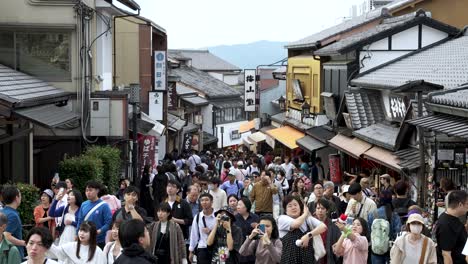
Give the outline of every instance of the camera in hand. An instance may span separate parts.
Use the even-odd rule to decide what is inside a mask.
[[[230,217],[226,215],[222,215],[220,219],[220,220],[225,221],[229,221],[230,219]]]

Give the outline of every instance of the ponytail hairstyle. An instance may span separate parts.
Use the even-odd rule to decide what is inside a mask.
[[[94,257],[95,251],[96,251],[97,241],[97,230],[95,225],[93,222],[85,221],[80,225],[80,231],[88,232],[90,233],[89,242],[89,247],[88,260],[86,261],[90,262]],[[80,259],[80,255],[79,257],[80,252],[81,242],[79,238],[78,237],[77,243],[76,256],[79,260]]]

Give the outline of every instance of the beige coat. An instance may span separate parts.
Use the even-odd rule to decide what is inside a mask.
[[[399,264],[403,263],[403,261],[407,253],[404,249],[405,247],[405,243],[407,243],[406,238],[410,233],[406,233],[396,239],[392,248],[390,252],[390,264]],[[437,264],[436,244],[432,240],[431,238],[428,238],[428,244],[427,242],[424,264]],[[423,240],[427,236],[422,235],[421,234]],[[418,253],[421,254],[422,252]],[[414,263],[417,264],[419,263]]]
[[[171,264],[182,264],[182,259],[187,258],[186,253],[185,241],[180,226],[170,219],[167,224],[169,225],[169,233]],[[159,233],[158,233],[160,222],[158,221],[150,226],[150,235],[151,241],[150,246],[150,250],[153,255],[156,253],[154,252]]]

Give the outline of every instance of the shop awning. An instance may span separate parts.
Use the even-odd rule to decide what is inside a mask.
[[[304,136],[296,141],[297,145],[298,145],[303,149],[307,151],[312,152],[318,150],[327,146],[327,145],[309,136]]]
[[[266,140],[266,135],[262,132],[258,131],[260,132],[256,132],[250,135],[249,134],[249,138],[250,140],[256,142],[254,143],[258,143]]]
[[[424,128],[451,136],[464,138],[468,138],[468,118],[451,115],[445,114],[435,114],[437,115],[426,116],[414,119],[408,121],[406,122],[419,127]]]
[[[244,133],[250,131],[250,130],[255,128],[255,120],[250,121],[246,122],[245,122],[240,125],[239,129],[239,133]]]
[[[389,168],[397,171],[401,171],[403,168],[399,165],[400,161],[400,160],[394,153],[379,147],[375,146],[363,153],[364,158],[371,160],[385,166]]]
[[[45,105],[33,107],[18,109],[14,111],[15,114],[21,117],[29,120],[34,123],[50,128],[54,128],[70,122],[77,121],[80,119],[78,115],[71,111],[66,107],[59,107],[50,103],[49,105]]]
[[[401,150],[395,152],[395,155],[399,158],[400,162],[399,161],[398,165],[409,170],[414,170],[419,168],[420,167],[419,150],[415,148],[409,148]]]
[[[203,134],[203,145],[209,145],[217,142],[219,140],[216,137],[204,131]]]
[[[314,127],[306,131],[306,134],[326,144],[327,142],[335,136],[335,133],[321,126],[317,126],[319,127]]]
[[[282,113],[279,113],[270,117],[272,121],[277,122],[277,123],[282,124],[286,119],[286,117],[285,112],[280,112]]]
[[[143,112],[141,112],[141,120],[142,120],[151,124],[153,124],[153,127],[147,133],[148,135],[155,136],[159,137],[164,134],[165,128],[165,126],[159,122],[150,118],[148,115]]]
[[[243,145],[248,146],[252,145],[256,142],[251,141],[248,137],[243,137],[242,140]]]
[[[186,120],[181,119],[178,117],[172,114],[168,113],[167,115],[168,121],[167,119],[167,124],[170,130],[175,131],[180,131],[186,124]]]
[[[372,147],[372,145],[364,141],[357,138],[352,138],[339,134],[337,134],[337,135],[330,140],[329,139],[329,144],[333,147],[344,152],[353,157],[357,159],[359,159],[361,155]]]
[[[299,148],[295,141],[303,137],[304,137],[304,133],[301,132],[293,128],[288,126],[283,126],[285,127],[275,128],[277,129],[268,130],[267,133],[269,135],[273,138],[277,140],[287,147],[291,149]]]
[[[189,97],[181,97],[181,100],[190,104],[194,106],[202,106],[207,105],[209,104],[208,100],[199,96],[193,96]]]

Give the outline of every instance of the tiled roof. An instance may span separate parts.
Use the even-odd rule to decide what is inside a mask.
[[[430,130],[448,135],[448,136],[457,137],[468,139],[468,120],[466,117],[462,117],[446,114],[437,114],[418,118],[407,121],[407,123]]]
[[[375,124],[361,129],[353,132],[353,135],[369,143],[388,149],[393,151],[395,147],[396,140],[399,132],[399,128],[390,126],[381,123]]]
[[[314,52],[315,55],[324,56],[343,54],[371,43],[386,37],[410,28],[419,24],[423,24],[446,32],[452,35],[456,35],[459,31],[457,28],[450,26],[426,16],[425,12],[423,10],[419,10],[415,12],[401,16],[384,19],[379,25],[363,32],[358,33],[338,41]]]
[[[240,97],[241,93],[236,90],[225,83],[213,77],[207,73],[192,67],[185,66],[181,66],[180,68],[171,69],[171,72],[176,75],[180,76],[181,80],[181,83],[194,89],[204,94],[209,98],[217,98]]]
[[[382,7],[374,9],[367,13],[349,20],[347,20],[339,24],[297,41],[289,43],[285,48],[291,49],[306,48],[313,47],[319,42],[325,39],[351,30],[362,25],[369,23],[378,19],[384,18],[387,14],[387,10],[392,11],[417,1],[417,0],[399,0]]]
[[[452,89],[468,82],[468,76],[467,72],[468,66],[468,36],[463,36],[432,47],[414,52],[359,75],[351,81],[352,85],[371,88],[394,88],[399,87],[410,81],[420,80],[444,86],[445,89]]]
[[[54,87],[43,81],[34,77],[10,68],[0,64],[0,104],[5,104],[14,107],[24,107],[69,100],[70,93]]]
[[[351,122],[354,129],[361,129],[380,122],[386,119],[384,113],[382,106],[381,97],[379,93],[371,92],[367,92],[351,91],[345,93],[345,98],[348,111],[351,118]]]
[[[447,91],[440,94],[435,95],[431,97],[431,102],[438,104],[451,106],[455,107],[468,109],[468,86],[465,87],[461,89],[457,89],[456,91]]]
[[[218,57],[211,53],[207,50],[169,50],[169,56],[176,59],[185,60],[190,58],[192,62],[192,66],[200,70],[206,71],[210,70],[219,71],[238,71],[242,70],[238,67]]]

